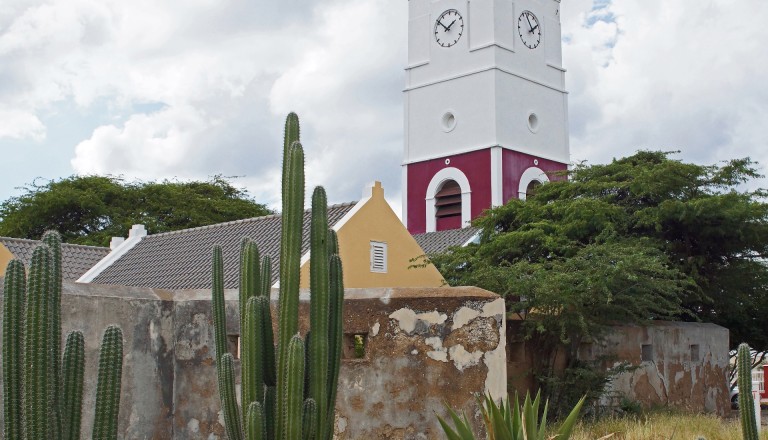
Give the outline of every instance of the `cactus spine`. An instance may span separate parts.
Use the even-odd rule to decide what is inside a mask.
[[[238,406],[234,397],[235,386],[232,371],[232,356],[227,354],[222,255],[219,246],[213,249],[212,302],[220,396],[225,417],[226,431],[229,439],[278,439],[282,440],[309,439],[328,440],[332,438],[336,389],[341,356],[343,288],[341,267],[335,233],[329,231],[327,221],[327,202],[324,189],[316,188],[313,193],[310,232],[310,330],[303,340],[299,333],[298,320],[304,190],[304,153],[299,140],[298,117],[292,113],[287,118],[285,127],[282,192],[283,202],[280,260],[280,278],[277,338],[274,338],[270,308],[271,260],[265,256],[260,265],[257,246],[248,239],[242,241],[240,263],[240,312],[242,376],[242,409]]]
[[[747,344],[743,343],[739,345],[737,355],[737,365],[738,373],[737,378],[739,390],[739,409],[743,438],[745,440],[758,440],[758,434],[755,416],[754,405],[755,405],[752,393],[751,360],[750,349]]]
[[[46,232],[40,245],[33,252],[26,280],[24,266],[20,261],[14,260],[10,262],[6,271],[4,290],[3,354],[4,430],[5,438],[28,440],[38,439],[75,440],[80,438],[84,368],[84,337],[80,331],[69,332],[62,360],[61,349],[61,303],[62,281],[60,236],[54,232]],[[122,359],[122,333],[118,327],[106,329],[110,339],[101,346],[105,371],[112,373],[103,377],[100,371],[97,395],[97,401],[106,399],[111,402],[108,413],[96,406],[96,420],[102,420],[110,426],[112,434],[93,438],[116,438]]]

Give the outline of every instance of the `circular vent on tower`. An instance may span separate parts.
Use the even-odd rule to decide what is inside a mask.
[[[452,131],[456,125],[456,119],[453,113],[449,111],[444,114],[441,119],[441,124],[443,131],[448,132]]]
[[[535,133],[538,131],[539,127],[539,120],[538,116],[534,113],[530,113],[528,117],[528,127],[531,132]]]

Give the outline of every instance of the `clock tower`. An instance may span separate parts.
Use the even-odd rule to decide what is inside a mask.
[[[546,173],[567,169],[569,158],[567,103],[562,64],[560,17],[560,0],[409,0],[408,59],[405,94],[405,140],[403,174],[403,218],[412,234],[467,227],[470,221],[491,207],[500,205],[512,198],[523,198],[539,184],[552,178]]]

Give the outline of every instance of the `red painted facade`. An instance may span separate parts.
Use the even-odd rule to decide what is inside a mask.
[[[427,189],[431,180],[440,170],[450,167],[457,168],[465,174],[468,180],[472,191],[471,202],[471,218],[475,218],[491,205],[490,166],[490,149],[485,149],[468,153],[434,159],[407,165],[407,220],[408,230],[413,234],[426,233],[426,207],[425,203]],[[461,226],[459,217],[439,219],[444,221],[438,223],[438,230],[449,229],[457,229]],[[450,163],[446,165],[446,159],[450,159]]]
[[[503,149],[502,152],[502,172],[503,176],[502,181],[502,196],[504,204],[512,198],[519,198],[519,189],[520,179],[525,170],[532,167],[536,167],[547,173],[566,170],[568,165],[562,163],[540,158],[515,151]],[[559,180],[560,177],[549,175],[550,180]],[[538,160],[538,165],[533,161]]]
[[[450,167],[459,169],[468,179],[471,191],[471,218],[475,219],[492,205],[491,192],[491,148],[472,152],[439,158],[407,165],[407,229],[413,234],[426,233],[426,206],[427,190],[432,179],[442,169]],[[546,173],[568,169],[565,164],[514,151],[502,149],[502,198],[505,203],[512,198],[517,198],[521,176],[528,168],[537,167]],[[436,222],[436,231],[462,228],[460,216],[438,218]],[[550,180],[559,179],[550,175]],[[446,159],[451,160],[447,165]]]

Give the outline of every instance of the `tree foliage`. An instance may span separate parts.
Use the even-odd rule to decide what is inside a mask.
[[[541,366],[550,365],[558,345],[573,354],[581,341],[600,336],[610,324],[662,319],[703,320],[730,328],[732,346],[744,341],[759,349],[768,347],[768,268],[764,260],[768,251],[768,206],[764,190],[743,190],[744,185],[758,176],[754,163],[748,159],[733,160],[721,165],[694,165],[670,158],[671,153],[643,151],[605,165],[577,164],[568,174],[568,179],[542,185],[527,201],[515,200],[489,211],[474,223],[482,229],[479,243],[432,258],[450,285],[477,285],[506,296],[508,311],[523,318],[526,339],[535,340],[541,352]]]
[[[127,182],[120,177],[106,176],[74,176],[63,179],[51,181],[41,185],[29,184],[22,195],[8,199],[0,205],[0,235],[20,238],[39,239],[46,230],[58,230],[65,242],[90,245],[107,246],[112,236],[126,236],[132,224],[144,224],[150,233],[159,233],[269,214],[270,210],[252,200],[245,190],[238,189],[221,176],[216,176],[207,181],[180,182],[174,181],[150,182]]]

